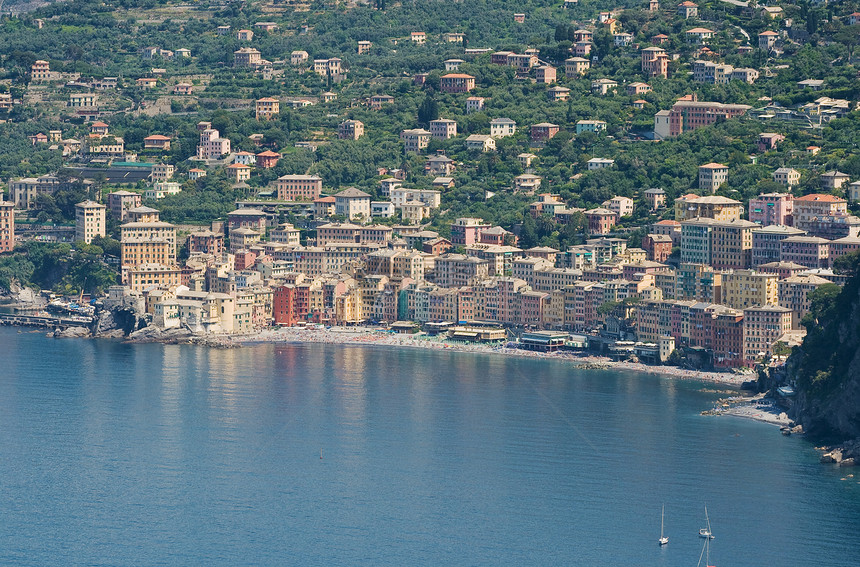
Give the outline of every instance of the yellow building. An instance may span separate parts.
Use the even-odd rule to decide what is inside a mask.
[[[96,236],[104,237],[106,233],[106,206],[89,200],[76,204],[76,223],[75,240],[84,242],[89,245]]]
[[[274,98],[266,97],[257,100],[255,106],[255,115],[257,120],[269,120],[279,114],[279,100]]]
[[[430,216],[430,207],[420,201],[408,201],[401,205],[402,220],[408,224],[417,225],[426,218]]]
[[[779,300],[778,274],[756,272],[752,270],[734,270],[722,273],[722,304],[735,309],[744,309],[759,306],[777,305]]]
[[[170,267],[159,264],[144,264],[126,272],[126,284],[132,291],[141,292],[149,288],[166,288],[177,286],[181,283],[181,270],[177,267]]]
[[[130,222],[121,226],[121,252],[122,280],[134,290],[141,291],[151,286],[166,287],[180,284],[179,276],[180,271],[176,264],[176,227],[172,224],[151,219],[149,222]],[[141,213],[146,218],[157,218],[157,216],[147,216],[144,209]]]
[[[688,194],[675,199],[675,220],[680,221],[698,218],[708,218],[723,221],[728,221],[740,219],[743,213],[743,206],[741,202],[728,198],[714,195],[703,197],[693,194]]]

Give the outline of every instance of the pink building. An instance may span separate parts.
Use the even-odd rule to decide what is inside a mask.
[[[482,231],[492,226],[481,219],[473,218],[457,218],[453,224],[452,222],[451,231],[452,236],[451,240],[452,244],[469,246],[479,242]]]
[[[555,82],[556,80],[557,73],[555,68],[550,66],[540,66],[535,69],[537,83],[541,83],[548,84]]]
[[[668,71],[668,56],[665,49],[656,46],[646,48],[641,51],[641,68],[643,73],[650,77],[656,76],[667,77]]]
[[[440,90],[449,93],[463,93],[468,92],[475,88],[475,77],[467,74],[457,73],[452,73],[441,76],[440,80]]]
[[[664,138],[677,136],[682,133],[713,124],[719,120],[727,120],[742,115],[752,108],[748,105],[736,104],[726,104],[715,102],[698,101],[695,95],[688,95],[676,101],[668,115],[668,131],[657,131],[658,127],[655,122],[655,132]]]
[[[113,217],[120,221],[125,221],[127,210],[142,206],[142,198],[141,194],[123,190],[108,193],[107,200],[107,205]]]
[[[749,220],[762,226],[779,225],[792,226],[793,203],[794,199],[792,194],[788,193],[767,193],[750,200],[749,205]]]
[[[598,208],[589,210],[584,213],[588,223],[588,232],[591,234],[606,234],[610,232],[615,225],[618,217],[615,213],[607,209]]]

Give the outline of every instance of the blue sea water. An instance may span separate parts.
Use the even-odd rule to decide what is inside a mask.
[[[720,566],[856,566],[860,547],[860,472],[820,465],[814,447],[801,437],[782,437],[774,427],[742,419],[700,416],[719,395],[705,385],[646,374],[574,370],[564,362],[394,348],[311,345],[266,345],[227,350],[171,345],[134,345],[105,341],[48,339],[42,334],[0,328],[0,565],[697,565],[703,542],[697,535],[707,506],[716,539],[710,545],[710,564]],[[665,504],[668,547],[658,548],[661,505]]]

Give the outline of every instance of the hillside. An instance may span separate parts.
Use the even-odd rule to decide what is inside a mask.
[[[849,270],[854,275],[841,290],[836,286],[823,286],[814,292],[812,310],[802,321],[808,333],[801,345],[788,360],[789,376],[796,382],[797,400],[793,410],[795,419],[803,424],[805,430],[815,436],[843,440],[860,438],[860,276],[860,256],[855,254],[842,263],[842,270]]]

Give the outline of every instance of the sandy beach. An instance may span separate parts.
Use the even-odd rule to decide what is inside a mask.
[[[750,379],[749,375],[745,375],[728,372],[715,372],[693,371],[671,366],[655,366],[638,363],[620,362],[604,357],[570,352],[542,353],[495,345],[459,343],[425,335],[415,335],[397,334],[385,331],[343,327],[326,329],[285,328],[273,330],[266,330],[254,335],[233,338],[234,343],[245,345],[261,343],[317,343],[351,345],[364,345],[429,349],[450,351],[538,358],[567,361],[578,367],[601,369],[625,370],[663,375],[680,379],[702,381],[737,388],[746,380]]]
[[[783,427],[787,427],[791,425],[792,421],[788,416],[783,409],[778,406],[768,399],[758,397],[751,400],[745,398],[741,398],[729,401],[730,407],[717,409],[713,415],[725,415],[751,419]],[[734,401],[738,405],[731,405]]]

